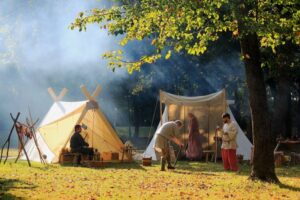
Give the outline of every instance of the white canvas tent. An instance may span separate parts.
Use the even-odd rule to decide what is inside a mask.
[[[63,92],[57,97],[52,89],[50,87],[49,92],[55,101],[37,129],[36,134],[38,145],[43,155],[46,155],[46,163],[53,163],[58,162],[60,153],[63,148],[69,148],[69,142],[74,130],[74,126],[77,124],[85,124],[88,129],[81,131],[84,138],[87,134],[86,141],[89,143],[90,147],[96,148],[100,153],[105,152],[119,152],[119,158],[122,158],[123,149],[124,145],[100,109],[95,99],[99,93],[101,88],[98,86],[93,95],[90,94],[83,85],[81,89],[88,99],[87,101],[69,102],[60,101],[66,92],[66,91]],[[25,146],[27,152],[30,160],[35,161],[40,161],[39,153],[34,143],[31,139]],[[26,159],[24,155],[20,159]]]
[[[221,91],[207,95],[203,96],[190,97],[174,95],[160,90],[160,112],[161,120],[156,130],[164,123],[168,121],[179,119],[183,121],[184,125],[183,129],[178,132],[177,135],[182,141],[187,142],[188,137],[187,130],[187,114],[190,112],[196,116],[198,120],[200,132],[203,137],[203,149],[213,149],[215,146],[214,135],[215,137],[215,129],[217,125],[222,125],[221,114],[226,111],[230,114],[233,121],[236,121],[232,113],[226,100],[225,90],[221,90]],[[252,144],[238,125],[238,132],[237,139],[238,145],[237,154],[240,154],[244,156],[244,160],[249,160],[250,158]],[[156,131],[150,143],[144,152],[144,156],[151,156],[153,160],[157,160],[157,157],[153,148],[157,136]],[[164,103],[164,110],[162,113],[163,105]]]

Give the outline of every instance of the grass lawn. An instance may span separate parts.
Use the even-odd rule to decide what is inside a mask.
[[[19,162],[16,164],[11,161],[5,165],[0,164],[0,199],[90,199],[193,199],[261,199],[265,200],[272,199],[287,199],[300,200],[300,166],[296,167],[286,167],[277,169],[277,173],[282,183],[281,185],[276,185],[258,182],[254,182],[247,180],[249,172],[249,166],[242,166],[239,174],[231,172],[223,172],[221,164],[192,162],[179,162],[176,170],[172,171],[160,172],[158,163],[148,167],[143,167],[139,163],[123,164],[113,164],[104,168],[96,169],[78,167],[54,165],[44,166],[38,163],[34,163],[32,168],[28,167],[26,162]]]

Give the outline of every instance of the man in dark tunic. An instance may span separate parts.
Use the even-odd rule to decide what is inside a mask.
[[[75,128],[75,132],[71,138],[70,142],[71,152],[76,153],[80,153],[85,155],[89,155],[89,159],[92,160],[93,156],[93,148],[89,148],[89,145],[80,134],[82,130],[81,125],[76,125]],[[77,164],[80,164],[81,159],[80,155],[77,161]]]

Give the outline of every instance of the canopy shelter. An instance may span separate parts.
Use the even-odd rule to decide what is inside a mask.
[[[48,90],[55,101],[37,129],[37,133],[36,134],[39,146],[42,152],[45,156],[48,163],[54,163],[59,161],[59,156],[62,149],[70,147],[70,139],[74,131],[74,126],[77,124],[83,124],[88,128],[82,131],[82,135],[89,144],[89,146],[97,149],[100,153],[107,152],[118,152],[121,159],[124,145],[111,125],[102,112],[96,100],[96,96],[100,93],[101,88],[99,85],[93,94],[94,95],[90,95],[85,86],[81,86],[81,89],[87,98],[85,101],[69,102],[60,101],[64,95],[56,96],[54,91],[50,88]],[[36,161],[40,161],[38,152],[32,141],[29,141],[25,146],[26,150],[28,153],[30,160]]]
[[[228,102],[226,98],[225,90],[221,90],[221,91],[207,95],[203,96],[190,97],[171,94],[160,90],[160,116],[161,120],[157,128],[157,131],[162,124],[168,121],[176,120],[178,119],[183,121],[184,126],[176,133],[179,139],[180,139],[186,144],[188,140],[188,113],[193,113],[196,117],[198,121],[199,127],[199,131],[202,137],[202,146],[203,150],[213,150],[215,147],[215,130],[217,125],[222,127],[222,119],[221,117],[222,113],[227,112],[231,115],[231,120],[236,121],[229,107]],[[252,144],[245,135],[237,123],[238,127],[238,134],[237,139],[238,145],[237,154],[243,155],[245,160],[249,160],[250,158]],[[156,138],[156,131],[153,137],[145,152],[144,151],[144,156],[151,156],[153,160],[157,160],[157,157],[153,148]]]

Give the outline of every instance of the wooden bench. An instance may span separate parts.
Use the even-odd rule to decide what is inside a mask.
[[[68,163],[77,164],[77,161],[79,157],[81,157],[81,161],[83,161],[88,160],[88,156],[86,155],[80,154],[82,153],[78,153],[64,152],[66,153],[61,153],[60,155],[59,162],[60,164],[64,164]]]
[[[203,150],[203,153],[205,157],[206,162],[208,162],[209,156],[211,156],[211,160],[213,163],[215,156],[215,150]]]
[[[275,165],[276,167],[280,166],[284,164],[289,166],[290,165],[296,165],[294,164],[300,163],[300,153],[299,155],[300,147],[300,140],[279,140],[274,150],[274,155]]]

